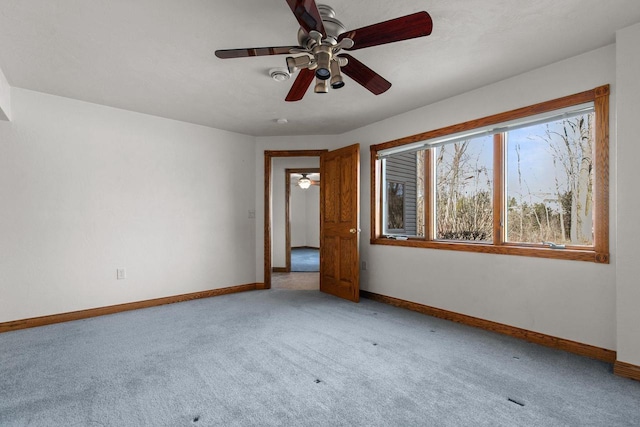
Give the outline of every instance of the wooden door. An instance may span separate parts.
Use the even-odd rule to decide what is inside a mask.
[[[320,290],[333,295],[356,302],[359,301],[359,177],[359,144],[357,144],[322,154],[320,160],[321,187],[320,264]]]

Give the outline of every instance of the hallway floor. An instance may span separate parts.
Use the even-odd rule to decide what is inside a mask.
[[[282,289],[305,290],[319,290],[319,273],[315,272],[293,272],[291,273],[272,273],[271,281],[272,289]]]

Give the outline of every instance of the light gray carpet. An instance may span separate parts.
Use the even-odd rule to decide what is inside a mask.
[[[0,334],[0,426],[242,426],[246,425],[319,426],[640,426],[640,383],[611,375],[611,365],[366,300],[356,305],[315,291],[271,290],[229,295],[15,332]]]

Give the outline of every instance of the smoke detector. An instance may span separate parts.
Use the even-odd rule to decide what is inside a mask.
[[[290,79],[291,75],[287,69],[285,68],[274,68],[270,70],[269,69],[269,74],[272,79],[278,82],[282,82],[286,81]]]

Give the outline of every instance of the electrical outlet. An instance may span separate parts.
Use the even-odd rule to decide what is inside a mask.
[[[255,219],[256,215],[256,211],[254,210],[249,210],[248,213],[248,218],[251,219]]]
[[[126,270],[123,268],[119,268],[121,269],[117,269],[117,280],[122,280],[126,279]]]
[[[366,261],[362,261],[361,264],[361,269],[362,271],[366,271],[367,269],[367,263]]]

